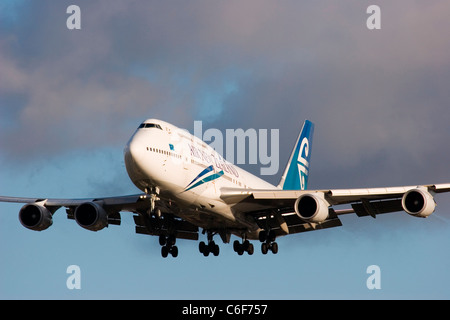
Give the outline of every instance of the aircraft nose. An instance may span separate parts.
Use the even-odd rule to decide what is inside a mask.
[[[133,137],[126,146],[124,150],[124,153],[125,163],[127,167],[133,170],[140,169],[140,163],[142,159],[143,153],[143,145],[141,139],[135,138],[137,137]]]
[[[129,157],[130,155],[130,157],[134,159],[138,152],[139,146],[138,147],[139,143],[135,140],[137,139],[131,139],[127,146],[125,151]]]

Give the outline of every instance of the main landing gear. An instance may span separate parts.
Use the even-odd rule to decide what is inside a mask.
[[[261,251],[263,255],[267,254],[269,250],[274,254],[278,254],[278,245],[275,241],[276,239],[276,235],[274,230],[262,230],[259,234],[259,239],[261,242]],[[207,233],[208,242],[201,241],[199,244],[199,251],[206,257],[212,253],[214,256],[218,256],[220,252],[219,246],[214,242],[213,237],[216,233],[212,231],[206,231],[205,229],[203,233]],[[250,241],[246,239],[246,235],[244,234],[241,243],[238,239],[233,242],[233,250],[239,255],[243,255],[245,251],[250,255],[254,255],[254,245]],[[229,242],[229,238],[224,240],[224,244]]]
[[[211,252],[214,256],[218,256],[220,252],[220,249],[218,245],[213,241],[208,241],[208,244],[204,243],[206,242],[201,241],[199,244],[199,250],[206,258]]]
[[[259,234],[259,240],[262,242],[261,247],[261,251],[263,255],[267,254],[269,250],[274,254],[278,254],[278,245],[275,241],[276,235],[274,230],[262,230]],[[242,243],[237,240],[234,241],[233,246],[234,251],[239,255],[243,255],[244,251],[251,255],[254,253],[254,248],[253,244],[248,241],[244,235]]]
[[[176,241],[176,237],[171,235],[170,235],[166,237],[165,235],[161,234],[159,237],[159,243],[162,247],[161,248],[161,254],[163,258],[166,258],[169,254],[170,253],[175,259],[178,255],[178,250],[177,246],[175,246]]]
[[[261,246],[261,250],[262,254],[266,255],[270,249],[274,255],[278,253],[278,245],[275,241],[276,237],[275,232],[272,230],[269,231],[263,230],[259,232],[259,238],[260,242],[262,242]]]
[[[212,232],[208,232],[207,239],[208,237],[208,244],[202,241],[199,244],[199,250],[206,258],[211,252],[214,256],[218,256],[220,252],[220,249],[218,245],[214,242],[213,237],[214,234]]]
[[[243,255],[244,252],[246,252],[250,255],[253,255],[254,251],[254,247],[252,243],[251,243],[246,239],[241,243],[237,240],[234,241],[233,246],[234,251],[239,255]]]

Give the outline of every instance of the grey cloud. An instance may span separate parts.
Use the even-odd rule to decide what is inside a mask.
[[[293,1],[162,2],[158,1],[79,1],[82,12],[82,30],[73,33],[65,28],[65,9],[70,2],[31,2],[26,22],[0,32],[0,85],[2,122],[9,122],[0,131],[3,137],[15,136],[17,140],[1,139],[2,148],[13,157],[22,157],[24,151],[35,156],[43,153],[42,145],[52,145],[46,152],[56,153],[75,148],[93,148],[104,143],[121,147],[139,121],[148,117],[159,117],[189,129],[194,119],[201,120],[216,128],[280,128],[280,153],[286,158],[303,119],[308,118],[317,124],[313,158],[320,168],[361,169],[371,164],[395,167],[404,174],[411,173],[400,164],[407,160],[415,172],[430,160],[437,169],[445,167],[433,155],[446,158],[449,134],[447,124],[450,120],[448,84],[450,80],[450,44],[444,31],[448,29],[448,4],[440,1],[420,3],[382,1],[382,30],[370,31],[365,26],[367,3],[359,1],[308,3]]]

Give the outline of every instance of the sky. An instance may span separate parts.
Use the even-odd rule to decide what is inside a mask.
[[[0,2],[0,195],[59,198],[99,197],[139,193],[126,174],[122,150],[141,121],[154,117],[192,131],[196,120],[202,121],[203,129],[279,129],[279,169],[276,174],[261,177],[277,185],[304,118],[316,123],[308,187],[314,189],[394,186],[450,182],[450,107],[449,1],[335,1],[305,2],[284,0],[176,1],[82,1],[8,0]],[[95,232],[82,229],[59,209],[50,228],[39,233],[23,228],[17,219],[21,204],[0,204],[0,299],[450,299],[450,196],[436,195],[437,211],[427,219],[414,218],[402,212],[372,217],[342,216],[342,227],[278,238],[279,254],[262,256],[256,241],[254,256],[234,254],[231,246],[220,243],[221,256],[204,258],[198,251],[198,242],[178,239],[179,257],[161,259],[158,238],[135,234],[132,214],[122,213],[122,225]],[[73,3],[81,8],[81,30],[68,30],[66,8]],[[366,9],[374,3],[381,8],[381,30],[368,30]],[[81,267],[81,289],[69,290],[66,284],[70,264]],[[379,265],[381,288],[372,290],[367,288],[368,266]],[[243,164],[242,168],[259,175],[261,164]]]

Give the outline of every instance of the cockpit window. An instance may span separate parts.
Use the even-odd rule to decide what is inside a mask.
[[[143,123],[138,127],[141,128],[156,128],[162,130],[162,128],[159,124],[149,123]]]

